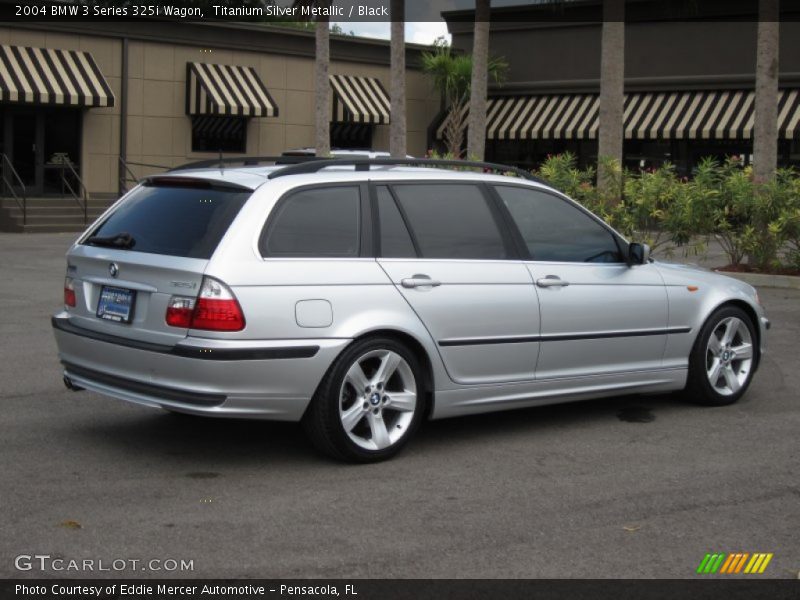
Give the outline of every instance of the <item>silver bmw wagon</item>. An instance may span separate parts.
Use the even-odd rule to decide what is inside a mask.
[[[113,205],[68,250],[63,309],[51,319],[67,388],[88,390],[138,404],[192,415],[301,421],[315,447],[341,460],[364,462],[385,459],[400,451],[424,420],[623,394],[680,391],[697,403],[719,406],[734,403],[745,393],[758,366],[769,324],[755,290],[745,283],[704,270],[651,260],[647,246],[627,241],[604,222],[550,186],[510,167],[471,162],[485,170],[451,170],[451,161],[372,159],[305,160],[291,165],[198,164],[148,178]]]

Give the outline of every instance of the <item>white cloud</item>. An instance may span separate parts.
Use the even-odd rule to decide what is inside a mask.
[[[443,36],[450,42],[452,38],[448,32],[446,23],[442,21],[437,22],[410,22],[406,23],[406,41],[411,43],[426,44],[432,44],[438,37]]]
[[[444,21],[436,22],[406,22],[406,42],[419,44],[430,45],[440,36],[445,36],[448,41],[451,39]],[[353,32],[356,36],[363,37],[388,40],[390,36],[390,24],[386,22],[337,22],[344,32],[348,33]]]

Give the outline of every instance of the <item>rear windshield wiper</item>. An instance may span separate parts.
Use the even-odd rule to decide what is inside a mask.
[[[130,249],[135,246],[136,242],[132,235],[126,232],[121,232],[110,236],[91,236],[86,241],[87,244],[98,246],[125,249]]]

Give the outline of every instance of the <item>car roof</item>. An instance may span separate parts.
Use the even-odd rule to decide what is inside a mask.
[[[378,151],[366,148],[352,148],[348,149],[342,148],[332,148],[330,151],[331,156],[342,156],[344,157],[361,156],[369,158],[386,157],[392,156],[386,151]],[[282,153],[283,156],[316,156],[316,149],[309,147],[287,150]]]
[[[377,181],[420,180],[479,181],[501,183],[519,183],[530,184],[535,187],[550,187],[542,183],[512,176],[475,171],[463,171],[445,168],[427,167],[377,165],[368,170],[356,170],[353,165],[328,166],[316,172],[287,175],[277,180],[298,185],[305,185],[317,183],[331,183]],[[254,190],[271,180],[270,175],[286,167],[285,165],[246,166],[207,168],[176,171],[154,177],[154,179],[169,178],[203,179],[222,184],[227,184]]]

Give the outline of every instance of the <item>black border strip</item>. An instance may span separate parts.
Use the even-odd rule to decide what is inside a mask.
[[[94,382],[127,391],[185,404],[206,407],[218,406],[224,403],[227,398],[225,394],[218,394],[191,392],[132,380],[111,375],[76,365],[62,360],[62,363],[69,374],[85,378]]]
[[[564,334],[511,337],[479,338],[472,338],[448,340],[442,340],[437,343],[441,347],[446,347],[476,345],[490,345],[558,341],[573,341],[584,340],[651,336],[686,333],[692,332],[690,327],[673,327],[669,328],[648,330],[611,332],[580,334]]]
[[[102,342],[140,350],[195,359],[223,361],[238,360],[264,360],[310,358],[318,353],[320,347],[315,345],[260,348],[206,348],[182,345],[171,346],[140,341],[89,330],[76,326],[63,319],[52,317],[51,321],[53,328],[69,334],[96,340]]]

